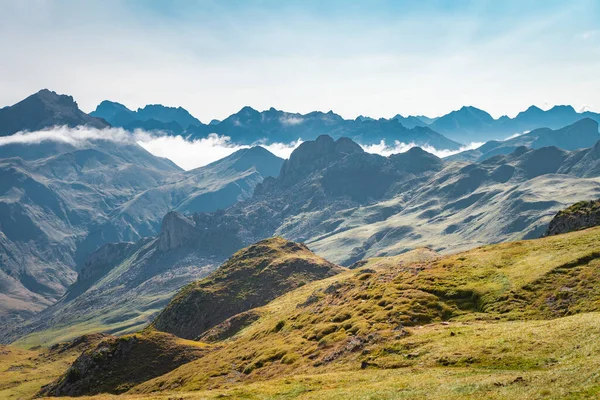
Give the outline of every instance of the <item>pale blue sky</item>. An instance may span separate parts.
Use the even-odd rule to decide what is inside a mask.
[[[261,110],[271,107],[300,112],[333,110],[350,119],[360,114],[387,118],[397,113],[439,115],[468,104],[483,108],[496,117],[505,114],[512,115],[532,104],[544,107],[556,104],[571,104],[579,109],[585,106],[600,112],[600,0],[547,1],[182,1],[106,0],[100,1],[0,0],[0,105],[11,104],[43,87],[73,95],[84,110],[91,111],[102,99],[112,99],[133,108],[151,103],[183,106],[204,121],[224,117],[247,105]]]

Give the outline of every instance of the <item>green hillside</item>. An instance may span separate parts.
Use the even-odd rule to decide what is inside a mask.
[[[224,321],[226,327],[242,321],[235,331],[222,335],[212,332],[198,359],[131,388],[124,396],[135,398],[377,398],[596,398],[600,393],[600,345],[597,339],[600,334],[600,276],[599,227],[540,239],[491,245],[449,256],[440,256],[427,249],[419,249],[400,256],[370,259],[354,268],[315,282],[308,282],[264,305],[241,313]],[[224,279],[216,288],[229,287],[227,267],[210,277],[184,289],[167,309],[176,312],[174,305],[193,289]],[[278,238],[258,245],[271,248]],[[276,246],[277,260],[281,259],[281,246]],[[265,260],[262,251],[256,253],[257,260]],[[251,265],[258,265],[250,258],[244,258]],[[143,335],[154,335],[150,327]],[[254,254],[247,249],[237,254]]]

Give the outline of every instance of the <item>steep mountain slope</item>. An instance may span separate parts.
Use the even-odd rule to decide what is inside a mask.
[[[283,161],[262,148],[243,149],[224,159],[199,169],[185,172],[170,161],[154,156],[133,142],[118,142],[106,140],[89,140],[72,144],[51,140],[46,140],[39,143],[15,143],[0,145],[0,259],[0,320],[18,322],[55,302],[76,279],[76,268],[92,252],[105,243],[138,240],[143,236],[157,236],[163,215],[172,210],[191,212],[214,211],[251,196],[255,186],[266,176],[277,175]]]
[[[232,316],[265,304],[284,293],[313,281],[326,278],[344,270],[315,255],[303,245],[287,241],[281,238],[273,238],[264,240],[237,252],[213,274],[203,280],[184,287],[151,325],[158,330],[168,332],[184,338],[195,339]]]
[[[599,370],[590,359],[597,360],[600,301],[597,242],[600,238],[600,227],[534,240],[486,246],[461,253],[440,257],[426,248],[400,256],[367,260],[361,267],[301,286],[256,309],[254,320],[233,336],[219,339],[197,359],[161,376],[136,385],[127,393],[144,397],[163,391],[183,393],[194,390],[201,398],[211,390],[213,396],[299,397],[302,382],[316,391],[314,398],[343,397],[351,393],[365,397],[384,394],[395,397],[400,379],[402,393],[410,397],[425,397],[438,392],[442,397],[461,398],[463,391],[455,392],[458,384],[476,397],[489,397],[490,392],[505,397],[541,397],[552,392],[560,397],[585,393],[594,396],[599,392],[594,380]]]
[[[121,231],[121,237],[132,242],[146,236],[155,236],[159,233],[161,221],[165,214],[173,210],[185,213],[210,212],[226,208],[238,201],[251,197],[255,187],[266,177],[277,176],[284,161],[260,146],[247,149],[242,149],[222,159],[208,165],[189,171],[182,171],[171,175],[161,184],[152,186],[134,196],[111,212],[106,222],[90,233],[82,245],[82,249],[88,249],[87,241],[93,248],[99,237],[114,238],[110,241],[118,241],[113,234]]]
[[[11,150],[12,158],[0,159],[0,173],[2,180],[0,187],[0,240],[2,262],[0,268],[0,291],[4,300],[0,312],[0,319],[17,319],[30,315],[57,300],[75,279],[79,243],[84,240],[94,225],[103,222],[112,210],[146,188],[159,184],[180,169],[170,162],[153,156],[137,145],[118,144],[106,141],[97,141],[86,146],[75,148],[61,147],[65,151],[46,158],[25,160],[19,157],[18,149],[23,148],[30,157],[33,152],[44,155],[58,149],[51,143],[45,142],[23,146],[13,146]],[[93,243],[96,247],[110,240],[123,240],[124,236],[116,234]]]
[[[477,149],[465,151],[449,157],[448,160],[476,161],[482,161],[499,154],[507,154],[512,152],[519,147],[524,146],[535,149],[550,146],[554,146],[566,150],[573,150],[591,147],[595,145],[600,139],[600,133],[598,127],[598,122],[589,118],[584,118],[572,124],[556,130],[545,128],[536,129],[528,133],[503,141],[489,141]]]
[[[195,247],[186,236],[188,223],[173,212],[165,217],[160,237],[142,239],[135,243],[106,244],[88,257],[76,281],[59,301],[21,324],[2,331],[0,339],[4,342],[9,342],[21,337],[22,344],[51,344],[63,340],[70,340],[79,335],[90,332],[104,332],[118,334],[133,332],[147,326],[165,306],[177,290],[188,283],[204,277],[215,269],[237,247],[207,250]],[[22,337],[31,332],[41,332],[28,337]]]
[[[20,102],[8,107],[0,108],[0,136],[6,136],[21,131],[33,131],[54,126],[58,126],[65,125],[71,127],[85,125],[96,128],[103,128],[109,126],[107,122],[102,119],[87,115],[78,108],[77,104],[71,96],[61,95],[46,89],[44,89],[30,96]]]

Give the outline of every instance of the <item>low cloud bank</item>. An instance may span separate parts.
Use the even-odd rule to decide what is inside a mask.
[[[64,126],[31,132],[21,132],[5,137],[0,137],[0,146],[19,144],[39,144],[50,141],[65,143],[78,148],[86,148],[93,147],[93,142],[97,140],[106,140],[126,144],[137,144],[156,156],[168,158],[182,168],[188,170],[203,166],[227,156],[243,148],[248,148],[253,146],[233,143],[229,137],[212,134],[205,138],[193,139],[180,136],[169,136],[141,130],[130,132],[120,128],[113,128],[99,129],[82,126],[73,128]],[[288,158],[294,149],[302,143],[300,139],[290,143],[273,143],[269,144],[257,143],[252,145],[260,145],[279,157]]]
[[[251,147],[250,145],[242,145],[232,142],[229,137],[212,134],[205,138],[193,139],[180,136],[169,136],[138,130],[131,132],[118,128],[97,129],[86,127],[55,127],[50,129],[32,132],[22,132],[6,137],[0,137],[0,146],[14,144],[39,144],[46,141],[53,141],[66,143],[78,148],[91,147],[95,140],[107,140],[121,143],[132,144],[136,143],[154,155],[170,159],[182,168],[188,170],[203,166],[227,156],[238,150]],[[379,144],[361,145],[365,151],[386,156],[393,154],[405,152],[418,145],[411,143],[404,143],[397,141],[392,145],[388,145],[383,139]],[[267,144],[259,142],[252,145],[260,145],[279,157],[286,158],[301,144],[302,139],[289,143],[275,143]],[[467,150],[479,147],[483,143],[473,143],[458,150],[439,150],[429,146],[418,146],[439,157],[446,157]]]
[[[190,139],[179,136],[148,136],[142,137],[139,132],[137,143],[151,153],[157,156],[167,158],[174,162],[183,169],[188,170],[209,164],[227,156],[241,149],[252,147],[248,145],[241,145],[232,143],[230,138],[226,136],[219,136],[215,134],[211,134],[206,138],[194,139]],[[284,158],[288,158],[294,149],[302,143],[301,139],[290,143],[273,143],[268,145],[259,143],[253,145],[260,145],[279,157]]]
[[[418,145],[414,143],[405,143],[397,141],[392,145],[388,145],[383,139],[378,144],[364,145],[360,145],[364,150],[370,153],[379,154],[383,156],[387,156],[394,154],[403,153],[414,147],[420,147],[425,151],[435,155],[441,158],[447,157],[464,151],[475,149],[484,144],[483,142],[474,142],[457,150],[450,150],[444,149],[440,150],[428,145]]]

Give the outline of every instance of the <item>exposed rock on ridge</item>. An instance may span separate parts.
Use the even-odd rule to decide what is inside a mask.
[[[582,201],[574,204],[566,209],[559,212],[551,221],[546,232],[545,236],[550,236],[588,228],[600,225],[600,200],[595,200],[591,201]]]

